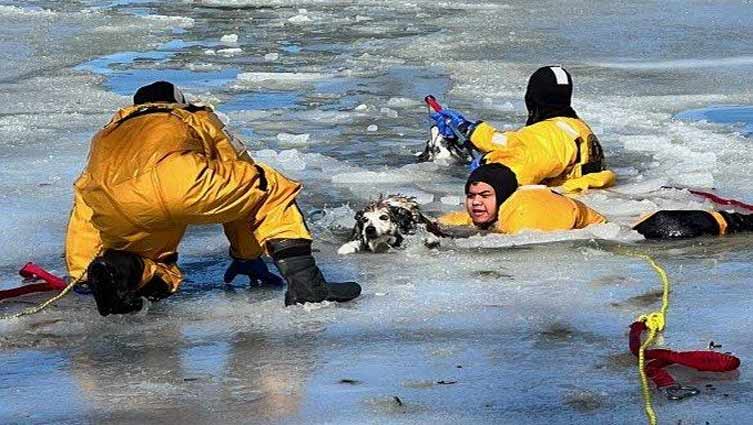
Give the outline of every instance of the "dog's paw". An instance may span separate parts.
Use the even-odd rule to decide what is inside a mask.
[[[338,249],[337,253],[340,255],[346,255],[355,253],[359,251],[360,243],[357,241],[352,241],[345,244],[344,244]]]

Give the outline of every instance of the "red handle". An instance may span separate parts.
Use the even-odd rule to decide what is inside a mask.
[[[429,95],[424,98],[425,103],[426,103],[433,111],[438,112],[442,111],[442,106],[441,106],[433,95]]]
[[[67,286],[65,282],[62,278],[53,275],[37,265],[29,262],[18,273],[23,277],[28,279],[37,278],[43,280],[52,289],[62,290]]]

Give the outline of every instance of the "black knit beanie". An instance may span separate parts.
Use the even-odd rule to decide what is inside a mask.
[[[158,81],[139,88],[134,95],[133,98],[134,105],[157,102],[176,103],[186,103],[185,98],[181,91],[172,83],[165,81]]]
[[[512,170],[502,164],[496,163],[490,164],[485,164],[475,169],[468,177],[465,187],[465,193],[468,194],[470,189],[471,184],[478,182],[483,182],[491,186],[495,191],[497,208],[518,189],[518,182],[516,177]]]

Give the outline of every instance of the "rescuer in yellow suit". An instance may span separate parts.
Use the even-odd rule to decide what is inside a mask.
[[[87,166],[74,184],[74,203],[66,238],[66,259],[69,275],[74,279],[84,279],[93,292],[100,315],[119,314],[140,310],[144,297],[158,299],[175,293],[183,278],[176,263],[178,245],[188,225],[221,223],[230,242],[231,265],[225,275],[226,282],[240,273],[253,279],[275,280],[259,257],[265,252],[271,256],[288,285],[285,297],[285,305],[326,300],[347,301],[357,297],[361,289],[356,282],[326,283],[311,253],[311,236],[295,201],[301,186],[268,166],[254,162],[240,142],[224,131],[224,126],[210,108],[188,104],[180,91],[172,83],[160,81],[140,88],[134,95],[134,105],[120,110],[92,139]]]
[[[518,186],[515,174],[505,165],[494,163],[480,166],[471,173],[465,185],[465,211],[452,212],[439,217],[438,223],[443,226],[470,226],[491,232],[513,234],[526,230],[541,231],[557,231],[579,229],[592,224],[606,223],[605,217],[581,202],[561,195],[544,186]],[[647,239],[675,239],[722,235],[744,232],[753,232],[753,215],[726,211],[682,210],[659,210],[648,215],[631,227]]]
[[[560,195],[545,187],[537,186],[519,187],[515,173],[509,168],[499,163],[483,164],[470,174],[465,187],[465,211],[454,212],[443,215],[438,220],[439,224],[445,226],[474,226],[480,229],[498,233],[514,234],[525,230],[550,231],[580,229],[592,224],[605,223],[606,219],[600,214],[579,201]]]
[[[590,128],[576,113],[571,106],[573,86],[570,74],[561,66],[546,66],[535,71],[529,79],[525,98],[528,114],[527,126],[515,131],[500,131],[484,121],[470,122],[455,110],[447,109],[431,114],[440,132],[447,139],[464,138],[467,145],[483,154],[471,167],[483,164],[498,163],[506,166],[513,171],[520,185],[544,184],[550,186],[562,186],[568,193],[591,188],[601,188],[613,185],[616,177],[612,171],[606,169],[602,147]]]

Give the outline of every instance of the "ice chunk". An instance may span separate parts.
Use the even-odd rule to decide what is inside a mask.
[[[422,105],[420,101],[413,99],[406,98],[400,97],[392,97],[387,101],[387,105],[393,107],[400,107],[405,108],[418,106]]]
[[[445,196],[442,196],[439,201],[443,204],[448,205],[452,205],[456,206],[458,205],[462,205],[463,202],[461,197],[453,195],[449,195]]]
[[[204,54],[209,56],[213,56],[217,54],[217,52],[215,50],[211,49],[206,49],[205,51],[204,49]]]
[[[272,72],[248,72],[237,74],[236,87],[243,88],[248,86],[268,88],[287,89],[293,87],[298,87],[302,85],[311,84],[323,80],[331,79],[333,75],[313,72],[282,72],[278,73]]]
[[[216,51],[216,53],[225,56],[233,56],[241,53],[244,51],[240,48],[227,48],[225,49],[220,49]]]
[[[416,202],[422,205],[428,204],[434,201],[434,194],[411,187],[403,186],[390,191],[394,194],[398,194],[414,198]]]
[[[354,108],[355,111],[361,112],[366,111],[368,110],[368,106],[365,104],[361,104]]]
[[[57,15],[55,12],[47,9],[28,9],[15,6],[10,6],[0,5],[0,16],[4,15],[9,16],[31,16],[35,17],[38,16],[49,17]]]
[[[278,60],[279,58],[279,54],[277,53],[269,53],[264,55],[264,59],[269,62]]]
[[[279,133],[276,137],[278,141],[285,144],[289,144],[298,145],[307,144],[310,136],[309,134],[299,134],[283,133]]]
[[[398,112],[393,109],[385,107],[381,107],[379,112],[386,116],[392,118],[397,118],[398,116]]]
[[[605,223],[607,224],[592,225],[582,229],[564,231],[548,232],[525,231],[520,233],[511,235],[505,234],[491,234],[474,236],[464,239],[457,239],[450,242],[445,242],[445,245],[452,245],[462,248],[499,248],[561,241],[599,239],[626,242],[644,240],[642,236],[628,227],[613,223]]]
[[[220,40],[223,43],[230,44],[234,44],[238,42],[239,38],[237,34],[226,34],[221,37]]]
[[[288,21],[294,24],[304,24],[312,21],[312,20],[309,16],[302,14],[298,14],[288,19]]]
[[[368,126],[367,129],[368,132],[374,132],[378,131],[378,126],[374,124],[372,124]]]
[[[156,15],[147,15],[143,18],[149,20],[158,22],[165,23],[171,26],[176,26],[180,28],[189,28],[193,27],[194,23],[194,19],[189,17],[176,16]]]
[[[336,230],[351,229],[355,224],[355,211],[348,205],[344,205],[334,208],[325,208],[317,212],[321,212],[314,218],[312,218],[312,222],[317,226]]]

